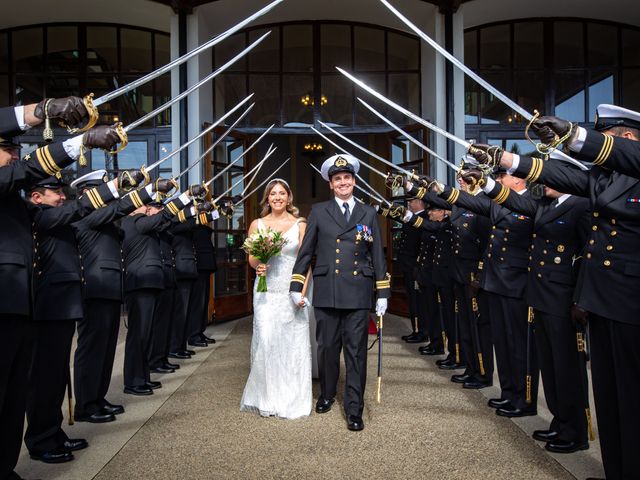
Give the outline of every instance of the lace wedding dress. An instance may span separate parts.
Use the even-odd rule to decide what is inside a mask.
[[[263,416],[275,416],[291,419],[309,415],[312,405],[311,353],[308,310],[312,307],[296,308],[289,297],[289,284],[299,245],[299,221],[283,234],[288,240],[280,254],[270,260],[267,272],[267,293],[256,293],[257,278],[253,296],[253,334],[251,348],[251,369],[241,401],[241,410],[256,411]],[[264,223],[259,219],[258,228],[265,229]]]

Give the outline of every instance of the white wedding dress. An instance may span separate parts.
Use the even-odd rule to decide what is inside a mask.
[[[311,352],[308,311],[311,307],[297,308],[292,302],[289,296],[289,287],[299,245],[299,221],[283,234],[288,240],[280,254],[269,261],[266,278],[268,291],[264,293],[255,292],[258,278],[254,286],[253,303],[253,334],[251,348],[251,369],[241,401],[241,410],[255,411],[264,416],[274,416],[291,419],[309,415],[312,407],[312,356]],[[265,229],[264,223],[259,218],[258,229]]]

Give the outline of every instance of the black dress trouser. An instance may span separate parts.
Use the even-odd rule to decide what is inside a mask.
[[[640,395],[640,384],[637,380],[640,376],[640,325],[622,322],[589,313],[589,327],[591,344],[592,378],[600,441],[604,470],[608,480],[626,480],[637,479],[640,471],[640,412],[637,406]]]
[[[364,406],[364,394],[366,381],[368,326],[368,309],[339,309],[314,307],[317,325],[316,336],[318,347],[318,366],[320,382],[320,395],[326,399],[332,399],[336,396],[337,386],[340,370],[340,353],[343,352],[346,370],[346,378],[344,398],[344,410],[346,415],[361,416]]]
[[[178,279],[174,299],[172,326],[170,345],[170,352],[177,352],[184,351],[187,347],[187,322],[189,311],[189,301],[192,288],[194,283],[194,279]]]
[[[126,293],[125,302],[127,309],[128,317],[124,364],[124,383],[125,387],[143,386],[150,381],[150,372],[148,360],[152,341],[152,331],[158,297],[161,291],[156,289],[141,289]]]
[[[418,299],[418,310],[419,332],[425,335],[430,341],[431,345],[435,348],[443,348],[442,341],[439,317],[439,313],[436,294],[436,288],[431,282],[420,284],[420,293]]]
[[[167,356],[169,352],[170,340],[170,336],[172,329],[173,308],[174,298],[177,290],[173,287],[167,287],[161,291],[158,297],[158,302],[156,310],[156,316],[152,333],[152,344],[149,357],[149,364],[150,368],[155,368],[160,367],[167,362]]]
[[[190,293],[188,314],[186,328],[186,336],[189,341],[200,341],[200,337],[207,325],[208,306],[209,298],[210,276],[209,272],[200,272],[194,282]],[[203,329],[203,323],[205,326]]]
[[[418,331],[418,293],[415,288],[415,283],[413,274],[411,270],[403,270],[403,282],[406,293],[409,312],[409,317],[411,325],[411,329],[412,333],[417,333]]]
[[[34,329],[33,322],[28,316],[12,314],[0,314],[0,337],[3,347],[3,366],[0,370],[0,422],[2,432],[0,436],[0,479],[9,478],[17,463],[22,442],[28,385],[28,374],[32,357]]]
[[[84,317],[78,321],[77,327],[78,331],[77,346],[74,361],[75,416],[80,417],[89,416],[99,411],[105,404],[105,399],[110,385],[118,338],[120,319],[121,302],[117,300],[99,299],[86,299],[83,304]]]
[[[69,366],[71,347],[76,324],[76,319],[50,320],[34,321],[35,329],[35,339],[31,367],[29,373],[29,383],[26,409],[27,427],[24,438],[25,444],[31,454],[39,455],[57,448],[63,448],[63,443],[69,439],[62,429],[63,416],[62,409],[70,373]]]

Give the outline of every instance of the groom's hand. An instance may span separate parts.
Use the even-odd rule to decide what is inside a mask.
[[[387,299],[385,298],[378,298],[376,302],[376,308],[375,308],[377,317],[378,316],[382,316],[386,313],[387,307]]]
[[[290,297],[292,301],[296,306],[304,308],[308,305],[308,299],[304,298],[301,292],[289,292]]]

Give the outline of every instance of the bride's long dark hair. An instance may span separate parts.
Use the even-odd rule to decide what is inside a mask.
[[[268,201],[271,190],[277,185],[281,185],[288,193],[288,202],[285,210],[297,218],[299,217],[299,209],[293,205],[293,194],[287,182],[282,179],[273,179],[266,185],[260,204],[262,208],[260,215],[261,218],[271,213],[271,208]]]

